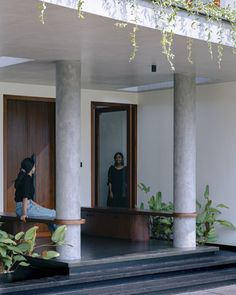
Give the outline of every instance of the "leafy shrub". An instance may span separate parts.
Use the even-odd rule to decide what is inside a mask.
[[[173,235],[173,217],[172,217],[150,216],[150,228],[151,236],[155,238],[166,240],[168,240],[172,239]],[[158,191],[155,195],[149,196],[150,188],[145,185],[146,184],[140,183],[138,186],[140,190],[144,192],[148,199],[148,203],[149,207],[150,210],[159,211],[173,211],[174,207],[174,206],[172,202],[165,203],[162,199],[162,193]],[[144,204],[142,202],[140,208],[144,208]]]
[[[59,253],[55,251],[49,251],[37,252],[41,247],[50,246],[56,247],[58,245],[63,245],[65,236],[66,226],[63,225],[57,228],[53,234],[51,238],[51,243],[46,245],[36,246],[36,239],[38,227],[34,226],[25,232],[19,232],[14,236],[4,231],[0,230],[0,272],[8,272],[16,269],[18,265],[24,266],[28,266],[27,260],[25,257],[26,255],[34,257],[40,257],[44,259],[49,259],[54,258],[59,256]]]
[[[216,232],[215,228],[217,224],[219,224],[227,228],[235,229],[235,226],[230,222],[226,220],[223,220],[217,219],[217,216],[221,214],[220,208],[229,208],[224,204],[219,204],[214,207],[212,205],[212,201],[209,197],[209,185],[207,185],[205,189],[204,195],[205,203],[206,204],[202,205],[198,202],[197,201],[198,215],[196,221],[196,235],[197,243],[200,244],[211,243],[216,242],[217,238],[216,237]]]
[[[196,219],[196,236],[197,244],[202,245],[208,243],[212,243],[216,241],[216,232],[215,228],[218,223],[224,227],[232,229],[236,229],[234,225],[230,222],[226,220],[216,219],[221,213],[220,208],[229,208],[224,204],[219,204],[214,207],[212,205],[212,201],[209,197],[209,185],[206,185],[204,196],[205,202],[206,203],[202,204],[197,201],[198,215]],[[151,236],[160,239],[169,240],[173,238],[173,217],[150,217],[150,226]],[[174,211],[174,206],[172,202],[167,203],[163,202],[161,191],[150,197],[149,193],[151,188],[141,183],[138,186],[140,190],[144,192],[148,199],[149,210],[160,211]],[[144,205],[142,202],[139,209],[144,209]]]

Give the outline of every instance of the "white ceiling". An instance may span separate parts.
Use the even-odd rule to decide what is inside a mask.
[[[0,81],[48,85],[55,85],[55,68],[54,64],[55,60],[74,59],[82,60],[82,88],[114,90],[134,86],[150,84],[172,80],[172,72],[168,63],[161,52],[160,39],[161,35],[159,31],[142,27],[138,33],[138,42],[139,48],[135,60],[129,64],[129,57],[131,50],[129,32],[131,27],[123,30],[115,27],[113,20],[93,15],[86,15],[84,20],[78,19],[75,11],[52,5],[47,6],[44,26],[39,22],[38,0],[0,0],[0,56],[8,56],[34,59],[35,61],[8,67],[0,69]],[[236,57],[230,48],[226,48],[221,70],[218,69],[217,58],[212,62],[208,53],[207,44],[201,41],[194,41],[193,54],[196,65],[192,66],[187,62],[186,38],[176,36],[174,51],[176,55],[176,71],[195,71],[198,77],[207,78],[212,82],[229,81],[236,81]],[[157,73],[151,73],[151,64],[157,64]],[[215,54],[217,54],[215,46],[214,48]]]

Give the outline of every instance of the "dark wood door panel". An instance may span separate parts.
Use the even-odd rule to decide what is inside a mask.
[[[6,212],[15,212],[14,189],[14,181],[19,171],[21,160],[34,154],[36,154],[36,200],[39,204],[48,208],[55,208],[55,102],[51,100],[52,101],[38,98],[36,101],[36,98],[4,96],[4,146],[5,170],[4,174],[5,192],[4,190],[5,200],[4,207]],[[45,231],[46,227],[40,226],[40,231]]]
[[[15,212],[14,193],[14,181],[19,170],[19,164],[22,159],[28,155],[27,146],[27,116],[26,101],[15,101],[9,100],[7,106],[7,113],[8,111],[7,120],[7,155],[7,192],[5,192],[6,200],[6,208],[8,212]]]

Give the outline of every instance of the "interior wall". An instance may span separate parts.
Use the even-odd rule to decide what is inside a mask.
[[[81,133],[82,137],[81,158],[83,165],[81,175],[81,206],[91,206],[91,108],[91,101],[102,101],[135,104],[138,102],[138,96],[135,94],[128,94],[121,92],[102,91],[92,90],[83,90],[81,92]],[[32,85],[12,83],[4,83],[0,82],[0,211],[3,211],[3,192],[4,188],[3,177],[3,124],[3,95],[6,94],[10,95],[42,97],[56,97],[56,92],[55,87],[48,86]]]
[[[203,195],[206,184],[210,185],[210,195],[214,205],[224,203],[229,206],[229,209],[222,209],[222,214],[219,219],[227,219],[236,225],[236,207],[235,203],[236,193],[236,96],[236,82],[231,83],[227,83],[197,86],[197,196],[198,200],[203,200]],[[162,191],[164,200],[173,200],[173,90],[162,90],[164,91],[148,92],[139,95],[139,157],[138,182],[143,182],[151,187],[151,192]],[[223,229],[219,227],[217,231],[218,233],[218,243],[236,245],[236,230]],[[146,201],[143,195],[139,190],[138,195],[139,205],[142,200]]]

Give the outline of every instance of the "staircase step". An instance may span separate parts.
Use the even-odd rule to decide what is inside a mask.
[[[104,258],[92,260],[73,262],[67,263],[70,269],[70,273],[77,273],[80,271],[82,272],[91,269],[96,269],[107,268],[108,264],[110,267],[114,266],[125,266],[129,265],[133,263],[139,263],[139,261],[149,262],[150,260],[158,262],[158,263],[172,261],[170,262],[181,260],[186,260],[194,258],[200,259],[202,257],[211,257],[215,256],[219,251],[219,247],[200,247],[196,249],[183,250],[179,251],[175,249],[174,250],[166,251],[161,252],[161,251],[156,252],[156,251],[145,253],[138,253],[125,255],[114,257]]]
[[[74,285],[73,287],[68,289],[66,288],[61,289],[59,292],[53,293],[44,293],[47,294],[55,294],[59,295],[74,294],[86,295],[90,294],[103,295],[123,295],[146,294],[158,294],[162,295],[169,294],[173,294],[178,292],[181,290],[188,290],[188,288],[192,289],[200,285],[205,287],[216,286],[216,284],[230,282],[236,282],[236,268],[232,269],[209,272],[208,271],[197,274],[193,274],[179,275],[172,277],[168,278],[163,278],[159,279],[158,276],[154,276],[150,279],[144,279],[144,278],[137,280],[125,281],[124,279],[122,283],[114,283],[91,286],[84,286],[78,287],[78,285]]]
[[[169,274],[172,272],[178,272],[188,270],[201,269],[205,269],[222,268],[236,266],[236,257],[216,257],[210,259],[208,258],[192,259],[188,261],[183,260],[181,261],[175,262],[157,263],[139,264],[123,267],[117,267],[80,272],[71,275],[71,278],[79,276],[79,283],[107,280],[123,278],[156,274],[164,273]]]
[[[70,294],[88,295],[92,294],[101,295],[121,295],[144,294],[148,295],[152,294],[161,295],[174,294],[174,292],[185,291],[207,287],[213,287],[224,284],[236,282],[236,255],[223,255],[212,249],[208,254],[201,252],[197,254],[190,251],[184,255],[175,255],[172,257],[157,257],[153,256],[143,257],[137,260],[133,259],[126,261],[119,260],[98,264],[82,264],[82,266],[74,268],[74,272],[68,276],[59,276],[8,284],[0,286],[0,294],[36,295],[43,294],[59,295]]]

